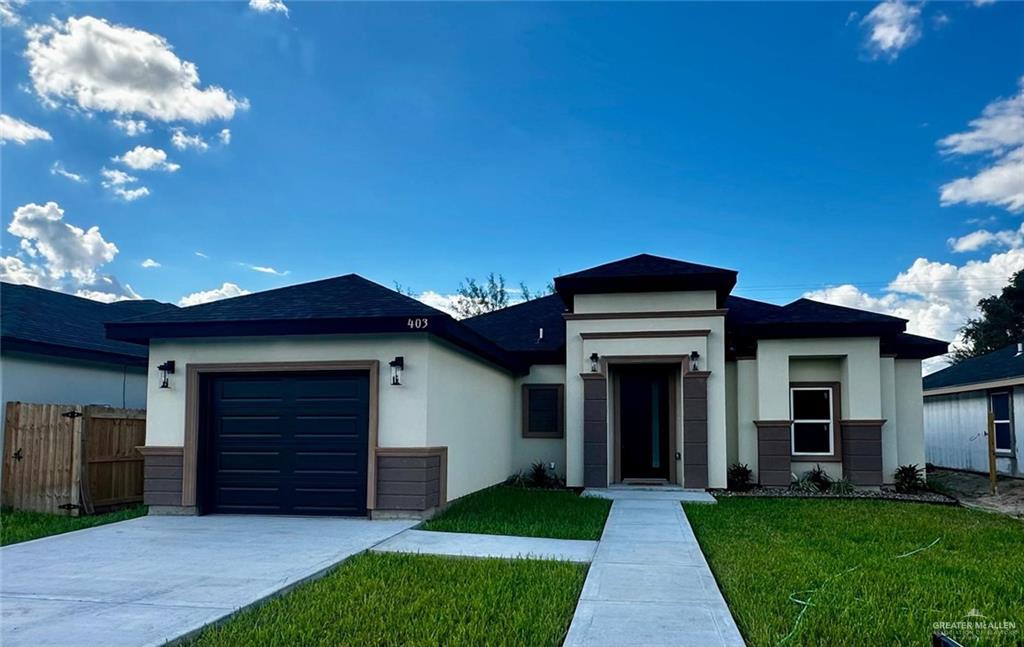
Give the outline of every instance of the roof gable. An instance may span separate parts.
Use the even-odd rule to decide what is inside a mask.
[[[645,253],[557,277],[554,281],[556,291],[569,306],[575,294],[709,290],[716,291],[719,305],[724,304],[726,298],[736,282],[736,271],[646,254]]]

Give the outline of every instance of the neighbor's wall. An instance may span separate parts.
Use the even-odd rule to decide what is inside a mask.
[[[426,446],[447,446],[447,496],[449,501],[505,480],[513,470],[509,438],[514,432],[514,378],[510,373],[431,338],[427,348],[428,384]]]
[[[7,402],[16,401],[34,403],[75,404],[102,404],[120,408],[146,408],[147,400],[146,370],[142,367],[124,367],[107,364],[66,359],[49,356],[5,352],[0,357],[0,395],[5,411]],[[0,414],[0,446],[2,448],[4,415]]]
[[[565,384],[565,365],[534,365],[527,376],[517,379],[513,391],[514,422],[511,432],[511,444],[512,472],[527,470],[536,462],[547,464],[554,463],[556,473],[564,479],[566,472],[566,459],[565,438],[556,439],[542,438],[522,438],[522,384]]]
[[[186,386],[186,368],[187,364],[304,361],[377,360],[380,364],[378,391],[379,399],[378,442],[381,447],[427,447],[428,341],[425,335],[343,336],[260,337],[225,339],[155,340],[150,343],[150,375],[158,374],[156,366],[169,359],[176,362],[177,372],[170,377],[171,389],[160,389],[158,380],[149,380],[146,446],[182,446],[184,442]],[[391,387],[388,363],[396,356],[404,356],[405,364],[402,387]]]
[[[986,391],[969,391],[961,393],[926,397],[924,405],[924,421],[927,461],[941,467],[987,473],[989,469],[987,439],[984,433],[987,427],[989,405]],[[1013,387],[1013,411],[1016,456],[1008,457],[997,457],[997,472],[1013,476],[1024,477],[1024,452],[1021,440],[1024,436],[1024,387]]]

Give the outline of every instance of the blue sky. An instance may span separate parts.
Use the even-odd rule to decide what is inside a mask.
[[[10,118],[0,165],[0,212],[3,218],[4,278],[99,296],[133,294],[172,302],[229,283],[251,291],[351,272],[443,298],[465,277],[495,273],[542,288],[552,276],[644,251],[740,270],[738,294],[782,303],[802,295],[902,314],[924,334],[951,335],[978,297],[996,290],[1024,263],[1020,231],[1024,194],[1024,3],[437,4],[233,3],[22,3],[6,0],[2,47],[2,112]],[[132,136],[113,122],[146,121],[146,132]]]

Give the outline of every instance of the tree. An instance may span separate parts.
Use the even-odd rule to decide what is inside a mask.
[[[522,299],[516,299],[506,286],[506,281],[502,275],[496,275],[492,272],[488,274],[486,281],[478,281],[473,278],[467,277],[464,283],[460,283],[457,290],[457,298],[452,300],[452,306],[455,312],[455,316],[460,319],[471,317],[501,309],[520,301],[528,301],[554,292],[553,284],[548,285],[545,292],[533,292],[521,281],[519,285]]]
[[[1009,285],[1003,288],[1001,294],[983,298],[978,303],[978,308],[981,313],[981,317],[969,319],[960,330],[964,340],[964,345],[954,351],[953,358],[954,363],[994,351],[1016,342],[1024,341],[1024,269],[1012,275]]]

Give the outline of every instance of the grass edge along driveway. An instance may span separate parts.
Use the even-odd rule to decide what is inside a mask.
[[[370,646],[516,646],[557,647],[564,640],[586,575],[587,565],[551,561],[462,558],[365,552],[346,561],[323,578],[300,586],[288,594],[241,613],[224,624],[207,629],[187,644],[193,647],[237,647],[245,645],[268,647],[365,645]]]
[[[946,633],[966,645],[1015,645],[1024,640],[1024,524],[999,515],[946,506],[878,501],[747,498],[721,498],[715,506],[686,505],[687,516],[743,635],[751,647],[837,645],[924,645],[941,623],[979,622],[967,629],[947,626]]]
[[[74,517],[5,508],[0,509],[0,545],[4,546],[31,540],[144,516],[147,512],[147,506],[139,505],[107,513]]]
[[[581,496],[570,490],[555,490],[533,489],[497,485],[465,496],[452,503],[442,512],[422,525],[422,530],[569,539],[596,540],[600,538],[611,504],[608,500]]]

